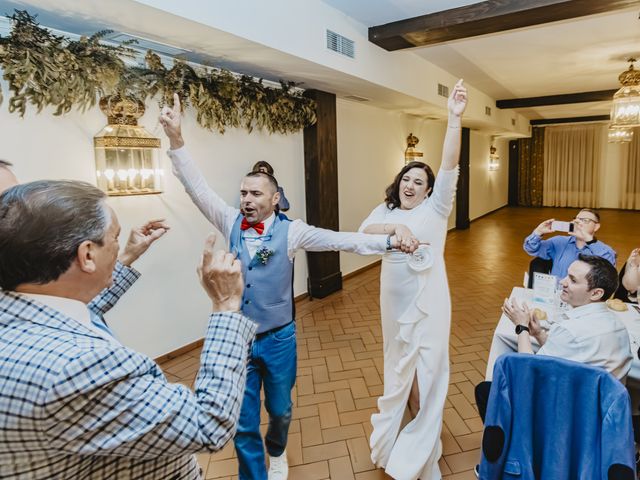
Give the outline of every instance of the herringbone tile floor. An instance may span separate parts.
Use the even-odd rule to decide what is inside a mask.
[[[297,303],[298,345],[298,377],[293,396],[295,408],[287,449],[291,480],[331,479],[336,480],[369,480],[390,478],[370,463],[368,441],[371,431],[370,416],[376,409],[376,399],[382,392],[383,373],[382,342],[379,312],[379,266],[346,280],[342,291],[321,300],[304,300]],[[442,435],[443,455],[439,464],[446,480],[475,479],[472,468],[478,462],[482,431],[482,424],[476,410],[473,391],[474,385],[483,380],[492,333],[500,315],[500,306],[514,285],[520,285],[530,259],[522,250],[522,241],[541,221],[551,217],[568,220],[577,212],[571,209],[553,209],[506,208],[473,222],[469,230],[450,232],[447,239],[446,258],[453,307],[452,332],[450,340],[451,375]],[[618,251],[620,267],[633,247],[640,246],[640,212],[602,211],[602,230],[599,238]],[[231,441],[221,452],[213,455],[200,455],[199,459],[208,479],[237,479],[237,465]],[[170,380],[192,385],[199,363],[200,350],[194,350],[161,364]],[[266,429],[266,417],[263,411],[263,425]]]

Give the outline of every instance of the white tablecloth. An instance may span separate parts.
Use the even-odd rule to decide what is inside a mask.
[[[517,351],[517,337],[514,324],[503,314],[502,314],[495,330],[489,355],[486,374],[486,380],[492,380],[493,369],[496,359],[501,355],[505,353]],[[633,359],[631,369],[628,378],[629,380],[640,382],[640,360],[638,355],[640,347],[640,314],[630,303],[628,310],[624,312],[614,312],[616,315],[626,327],[629,334]],[[519,302],[526,301],[531,304],[533,290],[520,287],[514,287],[509,298],[516,298]],[[536,340],[532,338],[532,346],[535,353],[540,347]]]

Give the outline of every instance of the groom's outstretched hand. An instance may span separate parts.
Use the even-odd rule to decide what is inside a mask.
[[[170,142],[170,146],[171,150],[175,150],[184,146],[184,141],[181,132],[181,120],[182,116],[180,99],[177,93],[174,93],[173,98],[173,107],[165,106],[162,108],[159,120]]]
[[[231,254],[222,250],[213,251],[216,239],[215,234],[211,234],[206,240],[201,263],[198,267],[198,273],[202,285],[212,302],[212,311],[217,312],[236,312],[240,310],[242,294],[244,286],[240,261]]]

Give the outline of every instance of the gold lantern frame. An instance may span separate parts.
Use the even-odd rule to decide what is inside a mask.
[[[421,160],[423,156],[423,152],[418,151],[415,147],[419,142],[419,138],[410,133],[406,140],[407,142],[407,147],[404,153],[405,161],[405,165],[413,161]]]
[[[111,196],[121,196],[159,194],[163,192],[162,183],[164,173],[160,166],[159,154],[160,140],[149,133],[143,127],[138,125],[137,121],[145,112],[144,103],[136,98],[118,95],[102,97],[99,103],[101,111],[107,116],[108,124],[94,138],[94,149],[96,160],[96,175],[98,187]]]

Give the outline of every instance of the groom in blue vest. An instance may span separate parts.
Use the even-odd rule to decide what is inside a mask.
[[[181,110],[178,96],[174,95],[174,108],[164,107],[159,119],[170,141],[169,156],[172,160],[173,170],[184,186],[192,200],[205,216],[229,240],[229,248],[240,258],[245,286],[242,301],[242,313],[258,324],[257,334],[251,349],[247,373],[246,387],[236,435],[234,440],[239,462],[239,479],[244,480],[282,480],[288,477],[288,465],[285,451],[292,411],[291,393],[296,377],[296,331],[294,319],[293,286],[293,260],[296,250],[321,251],[343,250],[363,254],[381,254],[387,249],[398,248],[411,253],[417,246],[417,242],[409,239],[399,243],[395,237],[331,231],[311,226],[300,220],[291,221],[276,210],[280,197],[276,179],[267,173],[251,172],[242,179],[240,193],[240,209],[229,206],[209,186],[185,147],[181,132]],[[266,449],[270,458],[270,467],[267,474],[260,428],[260,391],[263,386],[265,394],[265,408],[269,415],[269,424],[265,439]]]

